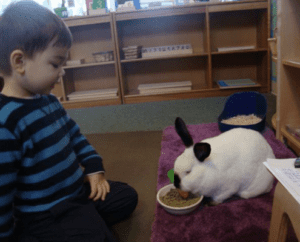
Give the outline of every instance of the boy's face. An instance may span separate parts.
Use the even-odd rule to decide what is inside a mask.
[[[25,56],[24,74],[20,81],[18,82],[24,96],[25,97],[29,97],[33,96],[37,94],[43,94],[48,95],[54,87],[56,83],[60,81],[60,79],[65,73],[64,69],[62,68],[68,56],[68,47],[61,47],[53,46],[53,40],[49,45],[45,51],[41,51],[34,54],[33,58],[26,58]]]

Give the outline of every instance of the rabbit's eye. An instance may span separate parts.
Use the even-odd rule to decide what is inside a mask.
[[[187,176],[191,171],[186,171]]]

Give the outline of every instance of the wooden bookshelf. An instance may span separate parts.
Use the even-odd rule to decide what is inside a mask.
[[[70,29],[72,33],[74,41],[70,53],[70,60],[84,59],[85,63],[79,65],[67,66],[64,67],[66,73],[61,82],[60,87],[55,88],[53,93],[62,97],[62,103],[67,108],[72,108],[89,107],[103,105],[117,105],[122,103],[122,99],[121,95],[118,68],[118,58],[115,49],[115,44],[114,27],[112,14],[104,14],[106,15],[94,16],[78,17],[65,19],[65,22]],[[93,53],[105,52],[108,51],[113,51],[114,61],[97,62],[93,57]],[[114,97],[108,97],[99,93],[98,98],[95,94],[91,99],[91,95],[94,90],[109,89],[113,88],[118,88],[118,95]],[[76,93],[77,92],[85,93],[86,99],[83,94],[81,99],[74,100],[68,97]]]
[[[294,150],[300,156],[300,141],[288,132],[285,125],[290,125],[296,127],[300,127],[300,84],[299,80],[300,72],[300,43],[297,41],[300,36],[300,27],[299,23],[300,17],[300,10],[299,1],[295,0],[278,0],[277,4],[278,8],[277,27],[278,25],[277,52],[278,52],[277,59],[277,100],[276,123],[276,135],[278,139],[286,141]]]
[[[124,12],[119,12],[98,16],[78,17],[65,20],[74,36],[74,44],[70,52],[70,60],[91,58],[93,52],[114,51],[114,61],[99,63],[87,63],[79,65],[65,67],[66,74],[61,83],[53,92],[62,97],[62,101],[66,108],[102,105],[111,105],[193,98],[220,96],[227,96],[239,91],[257,91],[262,93],[270,92],[270,54],[268,46],[270,16],[269,1],[257,0],[249,0],[234,2],[203,2],[181,6],[165,7],[153,9]],[[125,59],[122,48],[130,46],[141,46],[145,48],[163,46],[192,44],[193,54],[179,54],[167,56],[157,56],[149,58]],[[140,84],[155,84],[169,82],[180,82],[183,81],[191,81],[192,85],[191,90],[179,90],[174,93],[164,93],[160,91],[152,94],[140,94],[138,88]],[[105,100],[99,96],[99,100],[71,101],[67,97],[74,92],[110,88],[118,88],[118,97]],[[253,79],[258,85],[226,89],[220,89],[214,81],[227,79]],[[244,47],[247,46],[255,46],[251,49],[221,52],[217,49],[227,47]]]

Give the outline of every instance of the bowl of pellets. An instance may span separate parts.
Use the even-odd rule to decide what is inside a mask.
[[[191,193],[187,193],[187,196],[182,195],[182,191],[178,190],[173,184],[168,184],[160,189],[157,194],[157,200],[158,202],[168,213],[176,215],[182,215],[190,213],[196,209],[203,199],[204,196],[200,195],[195,195]]]
[[[261,94],[257,92],[238,92],[228,97],[225,103],[224,108],[222,112],[218,118],[218,124],[220,132],[224,132],[234,128],[244,128],[251,129],[256,131],[261,132],[265,129],[266,116],[267,110],[267,102],[265,97]]]

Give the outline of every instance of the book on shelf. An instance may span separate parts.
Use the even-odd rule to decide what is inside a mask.
[[[182,92],[186,91],[190,91],[191,89],[191,87],[176,87],[172,88],[168,88],[158,89],[139,90],[139,93],[143,95],[146,94],[156,94],[173,93]]]
[[[142,53],[142,58],[157,57],[167,56],[171,56],[183,54],[192,54],[193,52],[193,50],[191,44],[185,44],[181,45],[175,45],[167,46],[149,47],[143,47],[141,51]]]
[[[255,46],[235,46],[233,47],[221,47],[217,48],[218,52],[224,52],[233,51],[248,50],[255,49]]]
[[[140,84],[138,87],[139,93],[142,94],[155,94],[172,93],[192,90],[192,82],[190,81],[180,81],[178,82],[170,82],[158,83],[144,84]]]
[[[93,99],[106,99],[118,97],[117,96],[118,89],[116,88],[112,88],[110,89],[101,89],[95,90],[81,91],[77,91],[72,93],[68,95],[68,99],[71,101],[74,100]]]
[[[148,89],[153,89],[168,88],[181,87],[192,86],[192,82],[190,81],[180,81],[176,82],[170,82],[156,83],[144,84],[140,84],[138,87],[139,90]]]
[[[70,60],[66,61],[66,66],[71,66],[80,65],[85,63],[85,60],[83,59],[79,59],[77,60]]]
[[[219,87],[222,88],[233,88],[249,86],[254,86],[258,84],[254,81],[250,79],[234,79],[232,80],[220,80],[216,81]]]

